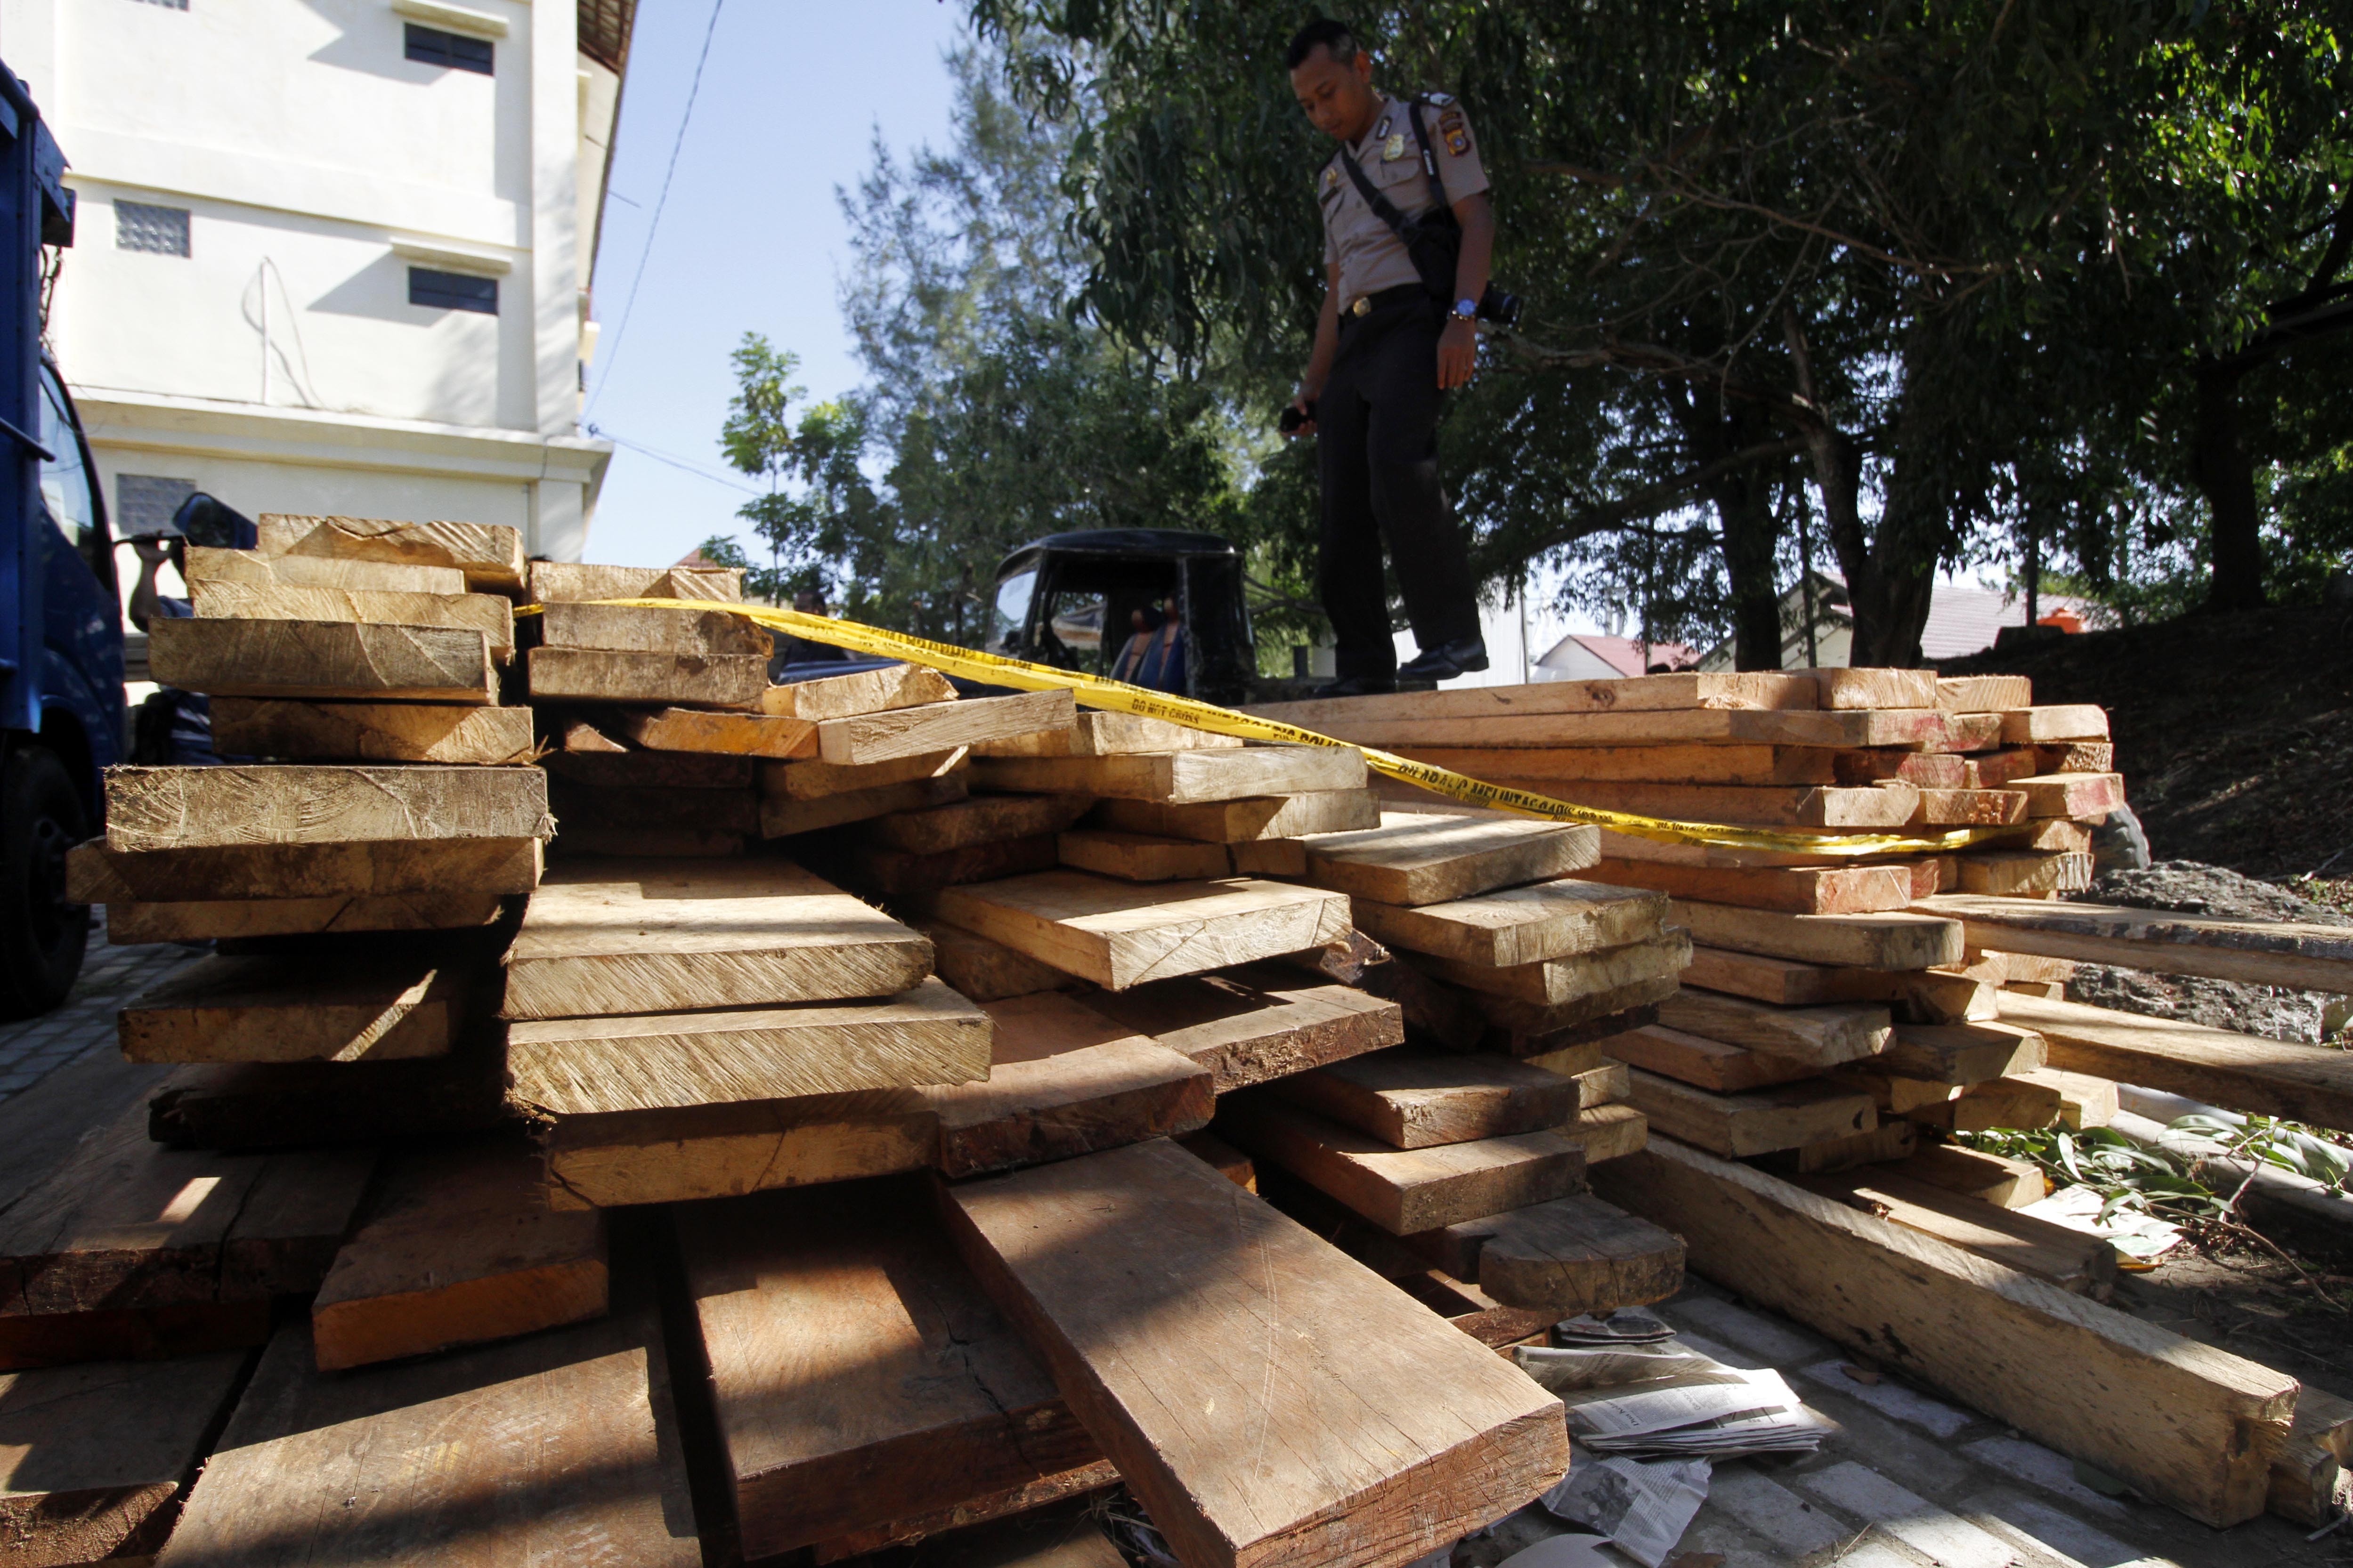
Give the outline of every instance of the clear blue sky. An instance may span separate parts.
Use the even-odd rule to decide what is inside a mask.
[[[595,313],[603,333],[590,369],[588,420],[614,438],[660,452],[720,479],[701,477],[625,445],[614,456],[589,533],[587,559],[616,564],[667,565],[713,532],[736,532],[735,509],[748,498],[718,453],[717,437],[733,387],[726,356],[747,329],[801,356],[801,382],[817,400],[849,390],[862,379],[842,324],[836,285],[850,262],[835,187],[852,187],[868,167],[876,128],[895,150],[946,140],[952,86],[940,56],[957,38],[964,11],[956,0],[865,0],[854,6],[818,0],[724,0],[683,143],[676,143],[713,0],[640,0],[595,276]],[[680,149],[659,231],[646,243],[674,142]],[[622,322],[642,256],[645,274],[625,330]]]

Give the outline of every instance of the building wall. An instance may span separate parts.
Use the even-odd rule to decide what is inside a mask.
[[[122,479],[190,481],[247,513],[293,510],[407,518],[453,517],[523,526],[533,552],[577,558],[610,447],[577,434],[595,217],[621,85],[617,73],[578,54],[568,0],[0,0],[0,58],[27,80],[67,155],[80,205],[76,246],[65,254],[49,321],[51,345],[82,409],[111,507],[124,513]],[[410,301],[411,268],[496,281],[496,314]],[[187,212],[186,256],[124,247],[123,202]],[[405,58],[411,23],[490,44],[489,74]],[[143,483],[129,492],[149,509],[170,487]]]

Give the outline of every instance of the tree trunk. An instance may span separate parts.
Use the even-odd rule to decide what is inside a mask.
[[[2195,373],[2196,407],[2189,467],[2191,477],[2210,506],[2211,573],[2208,607],[2218,612],[2260,608],[2265,604],[2259,508],[2254,487],[2253,465],[2243,442],[2239,390],[2246,367],[2228,361],[2206,360]]]
[[[1704,492],[1717,511],[1732,612],[1736,668],[1741,670],[1774,670],[1781,668],[1782,633],[1775,571],[1779,523],[1772,507],[1770,479],[1758,467],[1726,471],[1704,486]],[[1770,427],[1753,405],[1736,403],[1719,418],[1716,400],[1710,392],[1674,387],[1668,397],[1694,467],[1714,463],[1767,438]]]

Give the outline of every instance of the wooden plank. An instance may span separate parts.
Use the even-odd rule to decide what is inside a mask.
[[[1585,1169],[1581,1148],[1559,1131],[1548,1130],[1405,1150],[1265,1096],[1241,1096],[1220,1102],[1216,1131],[1261,1162],[1289,1171],[1393,1235],[1408,1235],[1557,1198],[1577,1190]]]
[[[1573,1042],[1562,1037],[1575,1030],[1578,1037],[1599,1037],[1656,1020],[1657,1006],[1679,989],[1677,977],[1669,975],[1635,982],[1562,1004],[1545,1005],[1481,993],[1465,993],[1490,1025],[1488,1045],[1522,1058],[1537,1055]],[[1615,1023],[1619,1016],[1638,1009],[1646,1009],[1646,1016],[1630,1022]]]
[[[2036,1130],[2055,1124],[2062,1111],[2057,1089],[2020,1079],[2000,1078],[1976,1083],[1947,1098],[1905,1113],[1913,1120],[1949,1131],[1978,1132],[2000,1130]]]
[[[379,625],[334,621],[199,620],[158,617],[149,632],[149,665],[153,679],[186,690],[226,696],[314,700],[411,700],[492,706],[500,700],[491,640],[478,629]]]
[[[257,520],[259,552],[265,555],[322,557],[455,568],[464,573],[469,588],[499,592],[520,592],[524,586],[525,562],[522,530],[506,526],[448,521],[422,521],[263,513]]]
[[[614,753],[628,752],[629,748],[607,735],[587,721],[558,718],[551,718],[550,728],[559,732],[563,749],[567,752]]]
[[[1638,1152],[1648,1143],[1648,1118],[1634,1106],[1623,1102],[1582,1109],[1576,1119],[1561,1130],[1583,1149],[1588,1169],[1596,1163]]]
[[[2087,1074],[2042,1067],[2017,1070],[2004,1075],[2053,1090],[2060,1097],[2059,1123],[2072,1131],[2108,1125],[2115,1120],[2120,1109],[2119,1087],[2115,1081]]]
[[[489,641],[493,658],[503,664],[512,658],[515,644],[512,602],[501,595],[482,594],[442,594],[297,585],[264,585],[199,580],[188,584],[195,617],[287,622],[347,622],[397,626],[468,628],[482,632]]]
[[[644,568],[540,560],[529,562],[529,597],[538,604],[607,599],[649,598],[705,599],[719,602],[741,602],[743,569],[718,567]]]
[[[2027,795],[2027,816],[2038,818],[2053,817],[2082,819],[2101,817],[2126,804],[2122,775],[2106,773],[2034,774],[2012,780],[2007,787]]]
[[[1346,746],[1264,745],[1231,750],[1195,750],[1133,755],[1046,758],[985,758],[976,761],[976,782],[983,788],[1012,792],[1080,794],[1173,805],[1248,800],[1277,795],[1361,790],[1366,779],[1362,753]],[[1107,821],[1105,825],[1188,838],[1206,835]],[[1241,837],[1293,837],[1318,829],[1297,826]]]
[[[1837,1175],[1814,1175],[1793,1178],[1797,1184],[1832,1200],[1933,1237],[2074,1294],[2103,1301],[2112,1297],[2118,1271],[2115,1247],[2101,1238],[1907,1176],[1893,1167],[1880,1166]]]
[[[2105,741],[2110,733],[2106,711],[2096,705],[2082,704],[2028,708],[2002,712],[2001,740],[2007,744],[2017,745],[2052,742]]]
[[[1630,1103],[1643,1113],[1651,1127],[1670,1136],[1726,1155],[1746,1156],[1799,1147],[1807,1143],[1870,1131],[1876,1123],[1876,1110],[1867,1094],[1815,1082],[1789,1084],[1736,1094],[1717,1094],[1636,1069],[1630,1073]]]
[[[1478,778],[1506,763],[1513,778],[1527,781],[1625,781],[1685,784],[1768,786],[1821,785],[1850,782],[1838,776],[1834,759],[1849,755],[1810,747],[1671,744],[1650,746],[1591,746],[1559,749],[1514,748],[1504,757],[1493,749],[1476,746],[1405,748],[1399,754]]]
[[[587,648],[539,647],[529,649],[524,661],[533,700],[744,708],[758,704],[767,686],[767,656],[761,654],[695,655]]]
[[[1707,710],[1808,710],[1815,705],[1819,688],[1808,676],[1759,672],[1683,672],[1602,680],[1560,681],[1307,700],[1257,706],[1245,710],[1311,730],[1354,720],[1498,719],[1530,715]]]
[[[932,1513],[900,1518],[885,1524],[818,1542],[811,1548],[812,1562],[822,1565],[860,1558],[893,1544],[924,1542],[931,1537],[955,1531],[953,1540],[928,1543],[927,1553],[933,1563],[979,1568],[1124,1568],[1125,1562],[1090,1520],[1064,1520],[1054,1507],[1119,1485],[1118,1471],[1106,1460],[1100,1459],[1035,1481],[979,1494]],[[1029,1533],[1051,1528],[1071,1532],[1059,1550],[1075,1553],[1070,1557],[1049,1556],[1037,1562],[1017,1557],[1008,1564],[988,1558],[945,1557],[944,1552],[980,1552],[996,1539],[991,1521]],[[1106,1558],[1093,1551],[1096,1541],[1113,1554]]]
[[[1165,979],[1121,992],[1089,994],[1085,1005],[1208,1069],[1218,1094],[1355,1058],[1400,1043],[1405,1036],[1405,1016],[1398,1004],[1345,985],[1317,984],[1276,965],[1254,963],[1219,973]]]
[[[897,1184],[871,1184],[689,1205],[676,1216],[680,1248],[705,1356],[744,1555],[761,1558],[1037,1481],[1096,1460],[1097,1449],[1041,1367],[959,1264],[921,1192]]]
[[[1237,749],[1244,743],[1239,739],[1162,720],[1119,712],[1081,710],[1070,727],[986,741],[976,745],[976,754],[986,757],[1091,757],[1199,749]]]
[[[1958,858],[1960,889],[1966,893],[1986,896],[2067,893],[2087,889],[2094,873],[2094,861],[2090,854],[2046,854],[2024,852],[1981,852]]]
[[[1232,871],[1231,859],[1226,846],[1183,839],[1163,838],[1104,829],[1081,829],[1060,833],[1055,839],[1058,860],[1064,866],[1139,883],[1221,878]]]
[[[1210,1073],[1192,1059],[1055,992],[989,1003],[984,1011],[996,1026],[985,1081],[923,1091],[940,1124],[936,1168],[953,1179],[1056,1160],[1207,1126],[1215,1103]]]
[[[2003,743],[2004,716],[1997,713],[1968,713],[1949,712],[1943,715],[1946,724],[1946,733],[1941,743],[1931,748],[1957,752],[1978,752],[1993,751]]]
[[[2005,899],[1961,894],[1942,896],[1915,905],[1920,911],[1961,921],[1968,943],[2000,950],[2168,973],[2193,974],[2253,984],[2353,993],[2353,929],[2301,922],[2234,920],[2207,915],[2065,901]]]
[[[1388,813],[1377,829],[1316,836],[1306,843],[1308,879],[1316,885],[1362,899],[1405,907],[1451,902],[1513,885],[1548,881],[1591,867],[1599,858],[1598,832],[1586,826],[1516,819],[1418,816]]]
[[[1516,1508],[1556,1482],[1568,1463],[1559,1405],[1488,1350],[1173,1145],[1157,1142],[956,1186],[944,1195],[950,1230],[983,1285],[1043,1355],[1068,1400],[1186,1563],[1208,1568],[1293,1564],[1354,1568],[1408,1563]]]
[[[1991,1023],[1981,1025],[1941,1026],[1896,1025],[1890,1043],[1872,1065],[1890,1072],[1944,1084],[1965,1086],[2042,1068],[2046,1051],[2040,1036],[2014,1026]]]
[[[333,703],[220,697],[211,703],[214,744],[222,754],[267,757],[297,762],[361,761],[493,765],[531,761],[535,746],[530,709],[414,703]]]
[[[1682,973],[1691,952],[1688,934],[1675,929],[1623,945],[1528,964],[1496,967],[1459,963],[1447,959],[1427,958],[1423,966],[1440,978],[1471,990],[1545,1005],[1556,1005],[1603,992],[1614,991],[1642,981]]]
[[[106,904],[108,941],[116,945],[233,940],[260,937],[361,931],[408,931],[477,929],[499,920],[505,907],[501,896],[434,893],[285,900],[238,900],[210,901],[116,901]]]
[[[931,947],[921,936],[786,860],[739,862],[580,861],[555,868],[533,895],[507,954],[504,1016],[518,1019],[594,1016],[893,995],[914,985],[929,972]]]
[[[1818,705],[1824,710],[1916,709],[1939,707],[1939,683],[1935,670],[1886,668],[1818,668],[1792,670],[1790,674],[1810,677],[1818,684]]]
[[[1044,836],[969,846],[923,856],[864,844],[852,848],[848,868],[851,881],[863,889],[884,895],[913,896],[949,886],[985,881],[1049,869],[1060,864],[1054,837]]]
[[[942,921],[918,920],[910,923],[934,943],[934,970],[947,984],[974,1002],[980,1003],[1082,985],[1083,982],[984,937]]]
[[[679,656],[705,660],[748,655],[766,658],[772,651],[773,640],[765,629],[723,608],[684,609],[569,602],[547,603],[540,618],[542,646],[550,649],[580,649]]]
[[[32,1315],[255,1300],[316,1289],[363,1195],[375,1158],[372,1151],[315,1151],[268,1155],[168,1151],[148,1140],[146,1107],[135,1104],[90,1127],[65,1157],[0,1216],[0,1315]]]
[[[1000,737],[1065,729],[1071,725],[1076,710],[1069,690],[1060,689],[893,710],[818,721],[819,754],[825,762],[839,765],[871,763],[969,745]]]
[[[955,687],[939,672],[919,666],[900,664],[843,675],[788,683],[769,688],[762,696],[762,710],[771,715],[799,718],[812,722],[954,700]]]
[[[547,1168],[549,1205],[565,1210],[683,1202],[925,1170],[932,1161],[939,1135],[934,1113],[915,1089],[892,1089],[557,1117],[538,1131]]]
[[[1972,763],[1957,755],[1893,750],[1866,750],[1830,753],[1838,784],[1861,787],[1884,780],[1900,780],[1921,790],[1972,788]]]
[[[390,951],[344,954],[330,966],[311,955],[209,955],[150,988],[118,1014],[118,1039],[126,1059],[153,1062],[377,1061],[448,1055],[467,1031],[491,986],[487,949],[431,942],[385,945]]]
[[[1112,990],[1324,945],[1349,931],[1346,899],[1321,890],[1243,879],[1142,886],[1057,870],[981,886],[944,889],[938,896],[937,915]]]
[[[2353,1457],[2348,1436],[2353,1436],[2353,1404],[2307,1385],[2299,1392],[2290,1437],[2272,1462],[2268,1493],[2269,1511],[2306,1526],[2331,1525],[2340,1513],[2338,1500],[2345,1462]]]
[[[1088,797],[1061,795],[986,795],[923,809],[893,813],[871,819],[860,831],[864,837],[881,846],[912,853],[936,853],[972,845],[1063,832],[1083,816],[1090,803]]]
[[[154,1362],[252,1350],[267,1343],[275,1327],[272,1302],[258,1299],[227,1303],[195,1302],[141,1309],[106,1309],[0,1318],[0,1371],[16,1372],[105,1363]]]
[[[758,775],[758,764],[745,756],[617,749],[611,752],[557,751],[540,759],[540,764],[554,777],[593,787],[751,790]]]
[[[120,853],[258,845],[323,845],[353,842],[542,838],[550,837],[544,775],[532,769],[427,766],[216,765],[210,766],[111,768],[106,774],[107,847]]]
[[[1892,1074],[1873,1064],[1866,1063],[1831,1070],[1823,1080],[1831,1086],[1868,1095],[1881,1117],[1917,1117],[1926,1124],[1936,1124],[1937,1109],[1958,1096],[1957,1087]]]
[[[806,801],[765,797],[761,806],[761,837],[767,838],[786,837],[874,819],[923,812],[965,800],[968,786],[969,766],[959,765],[939,775],[870,789],[850,791]]]
[[[615,713],[608,721],[636,744],[658,752],[702,752],[774,759],[814,756],[817,743],[814,725],[805,721],[758,714],[705,711],[684,708],[663,708],[649,711]]]
[[[1565,778],[1539,792],[1579,805],[1678,820],[1771,826],[1889,830],[1905,826],[1917,807],[1917,797],[1909,785],[1892,784],[1876,787],[1768,787],[1577,780]],[[1526,776],[1514,768],[1513,778],[1524,781]],[[1511,753],[1490,753],[1499,761]]]
[[[2024,822],[2027,811],[2027,796],[2021,792],[1999,789],[1954,788],[1920,790],[1918,809],[1910,821],[1921,826],[2006,826]]]
[[[1819,1070],[1873,1057],[1885,1049],[1892,1037],[1892,1021],[1886,1008],[1865,1004],[1840,1004],[1806,1007],[1780,1007],[1736,996],[1688,988],[1660,1004],[1660,1022],[1669,1027],[1802,1062]]]
[[[1258,1189],[1255,1168],[1249,1157],[1208,1131],[1198,1131],[1173,1139],[1176,1144],[1202,1161],[1244,1190],[1256,1193]]]
[[[1695,944],[1818,963],[1890,971],[1923,969],[1960,962],[1964,942],[1960,922],[1916,913],[1892,912],[1856,916],[1812,916],[1765,910],[1679,898],[1670,906],[1669,920],[1690,931]]]
[[[1324,789],[1233,800],[1177,804],[1114,798],[1097,800],[1091,817],[1092,825],[1137,833],[1231,844],[1285,838],[1378,826],[1381,816],[1374,793],[1367,788]]]
[[[987,1015],[936,978],[922,978],[901,994],[878,1002],[517,1022],[509,1030],[508,1060],[514,1100],[537,1112],[573,1115],[772,1100],[926,1084],[961,1083],[988,1078],[990,1026]]]
[[[1892,1000],[1903,976],[1897,973],[1805,963],[1798,960],[1703,946],[1696,948],[1683,975],[1685,984],[1783,1006],[1804,1006],[1828,1003]]]
[[[351,589],[417,594],[461,595],[467,591],[465,574],[457,568],[315,556],[273,556],[256,552],[190,545],[185,548],[180,575],[193,588],[199,584],[233,584],[259,588],[290,587]]]
[[[1662,1301],[1683,1289],[1685,1248],[1679,1237],[1587,1194],[1579,1194],[1447,1227],[1433,1237],[1408,1237],[1408,1245],[1448,1260],[1441,1267],[1477,1284],[1482,1291],[1504,1305],[1545,1310],[1557,1318],[1585,1313],[1606,1314],[1620,1308]]]
[[[107,1361],[0,1375],[0,1522],[15,1561],[28,1564],[94,1563],[103,1560],[149,1561],[172,1527],[176,1498],[204,1459],[215,1425],[236,1394],[246,1356],[235,1352],[143,1363]]]
[[[2026,1161],[1949,1144],[1924,1148],[1889,1168],[1897,1174],[2004,1208],[2021,1208],[2048,1195],[2048,1182],[2041,1168]]]
[[[1501,967],[1536,963],[1624,945],[1655,934],[1662,926],[1668,905],[1667,896],[1650,889],[1616,888],[1583,879],[1565,879],[1411,908],[1361,898],[1351,902],[1355,926],[1381,942],[1464,963]]]
[[[1710,1090],[1730,1093],[1796,1081],[1816,1076],[1820,1069],[1804,1060],[1712,1039],[1661,1025],[1652,1025],[1609,1037],[1599,1043],[1600,1050],[1627,1065]]]
[[[2268,1461],[2284,1437],[2295,1391],[2294,1379],[2090,1301],[1926,1236],[1851,1210],[1766,1173],[1660,1141],[1642,1154],[1598,1170],[1599,1194],[1685,1237],[1693,1268],[1769,1309],[1786,1313],[1883,1365],[1948,1394],[2206,1523],[2227,1527],[2263,1510]]]
[[[336,1370],[492,1341],[602,1316],[610,1305],[604,1217],[600,1213],[554,1213],[543,1205],[539,1161],[521,1141],[504,1139],[404,1153],[385,1171],[373,1212],[338,1252],[311,1307],[313,1350],[321,1370]]]
[[[1664,891],[1678,900],[1702,900],[1793,914],[1862,914],[1903,910],[1915,900],[1910,869],[1901,866],[1742,868],[1683,866],[1660,862],[1604,858],[1590,869],[1592,879]]]
[[[876,789],[905,783],[944,776],[963,765],[968,754],[967,748],[956,747],[877,763],[839,765],[814,759],[795,762],[764,763],[758,771],[761,794],[775,798],[807,801],[853,791]]]
[[[1505,1058],[1429,1053],[1396,1048],[1357,1058],[1277,1079],[1272,1091],[1282,1099],[1399,1149],[1416,1149],[1562,1127],[1580,1108],[1576,1080]]]
[[[365,898],[400,893],[528,893],[539,884],[539,838],[517,836],[514,839],[419,839],[339,844],[228,844],[210,848],[160,848],[156,851],[118,851],[98,838],[66,852],[66,895],[77,902],[195,902],[238,898]]]
[[[2031,679],[2021,675],[1978,675],[1939,678],[1936,682],[1936,706],[1952,712],[1982,712],[2028,709],[2031,707]]]
[[[1902,745],[1944,746],[1951,736],[1947,715],[1934,710],[1820,711],[1692,710],[1684,710],[1596,712],[1418,720],[1354,719],[1324,722],[1316,731],[1344,743],[1396,749],[1438,746],[1561,748],[1578,746],[1641,746],[1715,743],[1847,749]]]
[[[1907,1120],[1882,1120],[1870,1131],[1810,1143],[1795,1149],[1770,1152],[1755,1162],[1760,1166],[1782,1173],[1837,1173],[1862,1165],[1905,1160],[1925,1145],[1918,1125]]]
[[[699,1568],[702,1559],[687,1489],[659,1319],[647,1302],[599,1321],[452,1354],[335,1373],[315,1370],[306,1325],[288,1327],[270,1343],[159,1560],[158,1568],[231,1563],[259,1568],[381,1560],[480,1564],[576,1561],[583,1549],[644,1568]]]
[[[2050,1067],[2184,1095],[2201,1102],[2353,1131],[2353,1054],[2314,1046],[2295,1045],[2216,1029],[2184,1021],[2126,1014],[2056,999],[2035,998],[2006,990],[2000,996],[2003,1019],[2043,1036]]]
[[[2033,756],[2037,766],[2019,770],[2020,773],[2105,773],[2114,771],[2115,747],[2106,741],[2074,741],[2036,746],[2029,752],[2022,752],[2016,754]]]
[[[149,1135],[172,1147],[241,1151],[301,1146],[316,1140],[318,1128],[330,1127],[352,1144],[399,1139],[444,1137],[487,1129],[507,1118],[503,1054],[494,1049],[463,1049],[448,1057],[377,1063],[206,1064],[181,1067],[164,1081],[149,1107]]]

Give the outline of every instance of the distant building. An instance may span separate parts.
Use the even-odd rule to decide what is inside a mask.
[[[79,205],[76,245],[64,254],[48,329],[53,349],[81,408],[118,536],[153,528],[194,489],[239,510],[474,521],[520,527],[531,553],[578,559],[612,447],[578,433],[579,399],[594,337],[587,289],[636,0],[0,0],[0,56],[29,83],[68,158]]]
[[[1923,658],[1931,660],[1967,656],[1990,648],[2002,629],[2026,625],[2024,595],[2002,591],[1940,583],[1936,586],[1922,638]],[[1797,584],[1781,596],[1780,617],[1785,632],[1779,666],[1785,668],[1848,667],[1851,660],[1853,622],[1843,579],[1819,570],[1812,574],[1813,657],[1809,658],[1805,595]],[[2096,615],[2093,602],[2079,597],[2046,593],[2038,596],[2039,623],[2070,633],[2082,632]],[[1734,644],[1726,638],[1699,658],[1697,668],[1713,671],[1735,668]]]
[[[1645,643],[1638,639],[1599,635],[1573,634],[1564,637],[1536,661],[1529,675],[1533,680],[1587,679],[1611,679],[1644,674],[1662,665],[1674,670],[1693,666],[1694,651],[1681,643]]]

